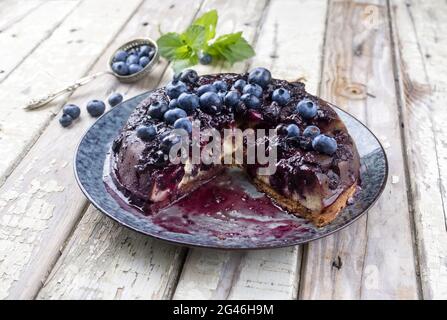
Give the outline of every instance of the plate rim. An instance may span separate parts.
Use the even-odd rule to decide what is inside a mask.
[[[371,134],[378,143],[381,150],[384,156],[384,161],[385,171],[384,178],[376,197],[362,212],[355,217],[349,220],[340,227],[318,236],[309,240],[293,242],[287,242],[270,246],[254,247],[230,247],[194,243],[178,240],[168,239],[158,235],[150,234],[139,229],[120,220],[99,205],[84,187],[78,174],[77,165],[77,159],[80,147],[87,135],[96,123],[114,110],[120,107],[125,103],[155,91],[153,89],[139,94],[121,102],[96,119],[83,134],[76,147],[73,159],[73,169],[76,181],[83,194],[92,205],[103,214],[125,227],[141,234],[170,244],[192,248],[214,249],[218,250],[229,251],[263,250],[284,248],[294,246],[302,245],[327,237],[348,227],[366,214],[376,203],[381,196],[388,182],[389,172],[389,164],[387,155],[385,149],[379,139],[365,124],[350,113],[333,104],[328,102],[331,107],[339,110],[353,118]],[[120,205],[121,208],[130,214],[135,214],[125,209]]]

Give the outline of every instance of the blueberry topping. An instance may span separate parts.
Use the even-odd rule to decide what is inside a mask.
[[[217,93],[217,91],[215,87],[211,84],[206,84],[199,87],[196,92],[198,96],[200,96],[207,92],[213,92]]]
[[[73,104],[68,104],[63,107],[63,114],[65,114],[69,115],[72,119],[73,120],[79,117],[81,112],[80,108],[77,106]]]
[[[300,116],[304,119],[309,120],[315,117],[317,113],[317,108],[316,104],[312,101],[308,99],[304,99],[297,104],[296,109],[296,110]]]
[[[233,84],[232,89],[235,89],[241,92],[242,92],[247,83],[246,82],[245,80],[241,79],[238,80]]]
[[[224,91],[222,92],[226,92],[228,88],[227,83],[224,81],[220,80],[213,82],[213,85],[215,88],[217,92]]]
[[[262,87],[257,84],[247,84],[243,89],[243,94],[250,94],[255,96],[259,98],[262,97]]]
[[[70,115],[66,114],[63,114],[59,120],[59,124],[60,123],[62,127],[67,127],[71,125],[73,120],[73,119]]]
[[[105,110],[106,107],[104,102],[99,100],[91,100],[87,105],[87,110],[90,115],[94,117],[97,117],[103,114]]]
[[[248,82],[250,83],[257,84],[263,88],[265,88],[271,81],[272,77],[270,71],[264,68],[260,67],[259,67],[257,68],[256,68],[251,71],[250,72],[248,76]]]
[[[188,69],[186,70],[185,70],[181,73],[180,80],[185,83],[191,84],[195,84],[198,80],[199,77],[196,71],[192,69]]]
[[[127,52],[123,50],[120,50],[116,52],[113,60],[115,62],[125,62],[128,56],[128,54]]]
[[[162,139],[162,140],[160,144],[160,148],[165,154],[169,154],[170,149],[176,144],[181,142],[181,140],[179,136],[172,134],[171,134]]]
[[[217,93],[222,102],[223,103],[224,103],[224,99],[226,94],[226,91],[220,91]]]
[[[283,106],[285,105],[289,102],[290,98],[290,93],[287,89],[281,88],[277,88],[279,89],[274,90],[272,94],[272,100],[276,102],[280,105]]]
[[[168,109],[168,106],[166,102],[162,100],[160,101],[156,101],[151,104],[148,110],[148,114],[153,118],[158,119],[162,119],[164,115]]]
[[[287,137],[290,138],[295,138],[299,137],[300,131],[299,127],[295,124],[291,124],[286,127],[287,132]]]
[[[138,55],[134,54],[127,56],[126,62],[129,66],[133,64],[137,64],[139,63],[139,59]]]
[[[117,74],[123,76],[128,75],[129,71],[128,66],[125,62],[120,61],[118,62],[114,62],[112,65],[112,70]]]
[[[331,137],[327,136],[323,134],[320,134],[313,139],[312,144],[313,148],[317,151],[328,155],[332,155],[337,149],[337,143],[335,139]]]
[[[174,123],[174,128],[177,129],[184,129],[189,134],[193,133],[192,132],[192,125],[191,121],[187,118],[179,118],[181,119],[177,119]]]
[[[254,95],[248,93],[241,95],[241,100],[245,105],[248,109],[256,109],[260,107],[261,106],[261,102],[258,97],[257,97]]]
[[[201,109],[208,113],[212,113],[210,114],[216,113],[220,111],[222,105],[222,101],[218,94],[214,92],[207,92],[200,96],[200,105]]]
[[[149,57],[145,56],[142,56],[139,60],[139,65],[143,68],[147,66],[148,65],[150,61]]]
[[[177,98],[179,97],[181,93],[186,92],[187,92],[187,87],[184,82],[174,79],[173,81],[166,86],[166,91],[168,96],[172,99]]]
[[[174,109],[179,107],[178,100],[176,99],[172,99],[171,101],[170,99],[169,105],[169,109]]]
[[[177,98],[178,106],[178,107],[186,111],[188,113],[186,114],[191,114],[193,111],[199,107],[199,98],[197,95],[188,93],[183,93]]]
[[[237,105],[240,101],[241,97],[240,93],[237,91],[232,90],[232,91],[227,92],[224,98],[224,103],[226,106],[233,107]]]
[[[150,141],[154,139],[157,133],[155,126],[151,125],[147,126],[143,125],[137,128],[137,137],[144,141]]]
[[[187,116],[186,112],[183,109],[177,108],[173,109],[171,109],[165,112],[164,117],[165,122],[168,124],[172,124],[178,119],[187,117]]]
[[[199,62],[204,65],[209,65],[212,61],[212,56],[207,53],[201,53],[199,56]]]
[[[134,74],[139,72],[143,69],[141,65],[137,64],[131,64],[129,67],[129,74]]]
[[[320,129],[317,127],[312,125],[307,127],[306,127],[304,131],[303,132],[303,136],[310,138],[312,138],[312,139],[320,134]]]
[[[108,99],[108,102],[111,107],[113,107],[122,102],[123,100],[123,96],[119,93],[114,93],[110,95]]]

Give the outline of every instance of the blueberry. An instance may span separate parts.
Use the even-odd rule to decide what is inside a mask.
[[[214,92],[207,92],[202,95],[201,95],[199,100],[200,102],[200,107],[206,112],[210,111],[210,113],[214,113],[220,111],[220,107],[222,106],[222,101],[218,94]]]
[[[178,143],[182,142],[181,141],[181,139],[179,136],[172,134],[170,134],[163,138],[160,144],[160,148],[165,154],[169,154],[171,148]]]
[[[126,60],[126,64],[129,66],[133,64],[137,64],[139,63],[139,59],[138,55],[134,54],[130,55],[129,55]]]
[[[151,46],[145,45],[143,45],[139,47],[138,53],[139,57],[140,57],[147,56],[145,57],[149,56],[150,52],[153,50]]]
[[[233,84],[232,89],[235,89],[241,92],[243,91],[243,89],[246,85],[247,84],[245,80],[241,79],[238,80]]]
[[[97,117],[104,113],[106,107],[104,102],[99,100],[91,100],[87,105],[87,110],[90,115],[94,117]]]
[[[110,95],[108,99],[108,102],[111,107],[113,107],[122,102],[123,100],[123,96],[119,93],[114,93]]]
[[[287,137],[291,138],[295,138],[299,136],[300,132],[300,131],[299,127],[295,124],[291,124],[286,127],[287,132]]]
[[[337,147],[337,143],[335,139],[331,137],[327,136],[323,134],[320,134],[313,139],[312,144],[313,148],[317,151],[321,153],[325,153],[326,154],[331,155],[336,151]]]
[[[123,50],[120,50],[116,52],[113,60],[115,62],[121,62],[119,61],[125,62],[128,56],[128,54],[127,52]]]
[[[279,89],[274,90],[272,94],[272,100],[276,102],[280,105],[282,106],[287,104],[289,102],[290,98],[290,93],[287,89],[281,88],[277,88]]]
[[[304,131],[303,132],[303,136],[310,138],[313,138],[319,135],[320,133],[320,129],[317,127],[312,125],[307,127],[306,127]]]
[[[131,64],[129,67],[129,74],[134,74],[139,72],[143,69],[141,65],[137,64]]]
[[[241,95],[241,101],[245,104],[248,109],[256,109],[260,107],[261,103],[259,99],[259,98],[254,95],[248,93]]]
[[[217,92],[217,93],[222,102],[223,103],[224,103],[224,99],[226,94],[226,91],[221,91]]]
[[[200,86],[196,91],[197,95],[200,96],[207,92],[213,92],[217,93],[217,91],[215,87],[211,84],[207,84]]]
[[[257,84],[263,88],[264,88],[270,83],[272,78],[271,75],[270,71],[264,68],[260,67],[256,68],[251,71],[250,72],[248,76],[248,82],[251,83]]]
[[[71,125],[73,120],[73,119],[70,115],[66,114],[63,114],[59,120],[59,124],[60,123],[62,127],[67,127]]]
[[[143,68],[147,66],[148,65],[150,61],[149,57],[145,56],[142,56],[139,60],[139,65]]]
[[[196,71],[191,69],[187,69],[182,72],[180,76],[180,81],[185,82],[183,83],[194,84],[198,82],[199,77]]]
[[[207,53],[201,53],[199,56],[199,62],[204,65],[209,65],[212,61],[212,56]]]
[[[304,99],[297,104],[296,109],[298,113],[302,118],[307,120],[311,119],[316,116],[317,112],[317,108],[316,104],[312,101],[308,99]]]
[[[262,97],[262,90],[261,86],[260,86],[256,84],[247,84],[243,89],[243,94],[250,94],[255,96],[259,98]]]
[[[164,115],[168,109],[168,105],[165,101],[161,100],[157,101],[156,101],[151,104],[148,110],[148,114],[153,118],[158,119],[162,119]]]
[[[63,114],[69,115],[72,119],[73,120],[79,117],[81,112],[80,108],[77,106],[73,104],[68,104],[63,107]]]
[[[123,76],[128,75],[129,71],[127,64],[125,62],[119,61],[121,62],[114,62],[112,65],[112,70],[117,74]]]
[[[169,105],[169,109],[171,109],[178,108],[179,106],[177,99],[172,99],[171,101],[170,99]]]
[[[157,132],[155,126],[151,125],[147,126],[143,125],[138,127],[136,133],[137,133],[137,137],[144,141],[150,141],[154,139],[156,135]]]
[[[177,129],[183,129],[189,133],[187,134],[191,134],[192,132],[192,125],[191,121],[187,118],[178,118],[174,123],[174,128]]]
[[[172,99],[177,98],[179,97],[181,93],[186,92],[187,92],[187,87],[184,82],[174,79],[173,81],[169,83],[166,87],[166,92],[168,96]]]
[[[178,98],[177,100],[179,107],[187,112],[187,114],[191,114],[193,111],[199,107],[199,98],[197,95],[188,93],[182,93]]]
[[[237,105],[240,101],[241,96],[239,92],[234,90],[227,92],[224,99],[225,106],[233,107]]]
[[[217,92],[222,91],[226,92],[228,88],[227,83],[224,81],[220,80],[213,82],[213,86],[215,87]]]
[[[187,117],[187,116],[186,112],[183,109],[177,108],[173,109],[171,109],[165,112],[164,117],[165,122],[168,124],[172,124],[178,119]]]

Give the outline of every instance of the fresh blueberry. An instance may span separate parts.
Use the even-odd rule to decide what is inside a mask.
[[[248,82],[251,83],[257,84],[263,88],[265,88],[271,81],[272,77],[270,71],[264,68],[260,67],[259,67],[257,68],[256,68],[251,71],[250,72],[248,76]]]
[[[260,107],[261,103],[259,99],[259,98],[254,95],[247,93],[246,93],[241,96],[241,100],[245,105],[248,109],[256,109]]]
[[[187,118],[178,118],[174,123],[174,128],[177,129],[183,129],[189,133],[187,134],[191,134],[192,132],[192,125],[191,121]]]
[[[120,50],[116,52],[113,60],[115,62],[125,62],[128,56],[128,54],[127,52],[123,50]]]
[[[259,98],[262,97],[262,87],[257,84],[247,84],[243,89],[243,94],[250,94],[255,96]]]
[[[165,122],[168,124],[172,124],[178,119],[187,117],[187,116],[186,112],[183,109],[177,108],[173,109],[171,109],[165,112],[164,117]]]
[[[168,105],[165,101],[161,100],[157,100],[159,101],[155,101],[149,106],[148,113],[152,118],[158,119],[162,119],[164,115],[168,109]]]
[[[226,106],[233,107],[237,105],[240,101],[241,96],[239,92],[234,90],[227,92],[224,98],[224,103]]]
[[[290,98],[290,93],[287,89],[281,88],[277,88],[279,89],[274,90],[272,94],[272,100],[276,102],[280,105],[282,106],[287,104],[289,102]]]
[[[139,63],[139,59],[138,55],[134,54],[131,55],[130,54],[126,60],[126,64],[130,66],[130,65],[134,64],[138,64]]]
[[[218,94],[214,92],[207,92],[200,96],[200,106],[205,112],[214,113],[219,112],[222,105],[222,101]]]
[[[129,71],[128,66],[125,62],[119,61],[121,62],[114,62],[112,65],[112,70],[117,74],[123,76],[128,75]]]
[[[128,55],[138,55],[138,50],[135,48],[133,48],[127,51]]]
[[[182,93],[177,99],[177,100],[179,107],[187,112],[187,114],[191,114],[193,111],[199,107],[199,98],[197,95],[188,93]]]
[[[217,92],[217,93],[222,102],[223,103],[224,103],[224,99],[226,94],[226,91],[221,91]]]
[[[150,141],[154,139],[156,135],[157,132],[155,126],[151,125],[147,126],[143,125],[138,127],[136,133],[137,133],[137,137],[144,141]]]
[[[181,138],[177,135],[173,134],[170,134],[165,137],[162,140],[160,144],[160,148],[163,152],[165,154],[169,154],[171,148],[178,143],[182,142],[181,141]]]
[[[181,93],[186,92],[187,92],[187,87],[184,82],[175,79],[167,85],[166,88],[167,95],[172,99],[177,98],[179,97]]]
[[[241,79],[238,80],[233,84],[232,89],[235,89],[241,92],[242,92],[247,83],[246,82],[245,80]]]
[[[301,117],[307,120],[311,119],[315,117],[317,113],[317,105],[312,101],[308,99],[304,99],[297,104],[296,109],[296,110]]]
[[[104,113],[106,107],[104,102],[99,100],[91,100],[87,105],[87,110],[90,115],[94,117],[97,117]]]
[[[169,105],[169,109],[174,109],[179,107],[178,100],[176,99],[172,99],[171,101],[170,99]]]
[[[60,123],[62,127],[67,127],[71,125],[73,120],[73,119],[70,115],[66,114],[63,114],[59,120],[59,124]]]
[[[134,74],[139,72],[143,69],[141,65],[137,64],[131,64],[129,67],[129,74]]]
[[[226,92],[228,88],[227,83],[224,81],[220,80],[213,82],[213,86],[215,87],[217,92],[222,91]]]
[[[187,69],[182,72],[180,76],[180,81],[190,84],[194,84],[198,81],[199,77],[196,71],[192,69]]]
[[[303,132],[303,136],[310,138],[312,138],[312,139],[320,134],[320,129],[317,127],[312,125],[307,127],[306,127],[304,131]]]
[[[114,93],[110,95],[108,99],[108,102],[111,107],[113,107],[122,102],[123,100],[123,96],[119,93]]]
[[[320,134],[313,139],[312,144],[313,148],[317,151],[321,153],[326,153],[324,154],[332,155],[337,149],[337,143],[335,139],[331,137],[327,136],[323,134]]]
[[[139,64],[142,68],[146,67],[149,63],[150,62],[150,58],[146,56],[142,56],[139,60]]]
[[[295,124],[291,124],[286,127],[287,132],[287,137],[291,138],[295,138],[299,136],[300,132],[300,131],[299,127]]]
[[[199,62],[204,65],[209,65],[212,61],[212,56],[207,53],[201,53],[199,56]]]
[[[81,112],[80,108],[77,106],[73,104],[68,104],[63,107],[63,114],[65,114],[69,115],[72,119],[73,120],[79,117]]]
[[[145,45],[143,45],[139,47],[138,53],[139,57],[143,57],[144,56],[148,57],[151,51],[153,50],[151,46]]]
[[[217,91],[215,87],[211,84],[206,84],[199,87],[196,92],[198,96],[200,96],[207,92],[212,92],[217,93]]]

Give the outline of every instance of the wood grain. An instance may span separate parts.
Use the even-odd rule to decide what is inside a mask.
[[[388,182],[380,199],[367,215],[346,229],[324,239],[310,243],[307,247],[300,291],[300,299],[418,299],[418,289],[411,224],[406,189],[406,181],[398,111],[395,95],[391,42],[386,3],[378,0],[374,4],[357,1],[338,1],[330,3],[326,40],[323,75],[320,89],[322,97],[340,106],[364,122],[380,139],[385,146],[389,163],[390,175],[399,178]]]
[[[4,0],[0,2],[0,14],[2,18],[0,22],[0,32],[3,32],[16,23],[19,22],[27,16],[34,10],[44,3],[42,0]]]
[[[410,186],[416,230],[422,285],[423,299],[447,299],[447,226],[446,222],[447,158],[447,115],[445,110],[447,86],[447,68],[445,62],[447,55],[447,39],[445,32],[447,25],[445,18],[447,14],[447,3],[440,1],[406,1],[392,0],[390,4],[396,56],[397,78],[400,90],[400,100],[408,163]]]
[[[298,246],[290,248],[239,253],[193,249],[189,253],[173,299],[292,299],[297,297],[301,251]],[[295,80],[302,77],[306,77],[308,90],[314,92],[318,85],[326,12],[326,2],[306,1],[280,1],[272,0],[261,24],[256,45],[256,55],[250,66],[266,66],[272,71],[274,77]],[[240,72],[245,70],[237,68],[231,70]]]

